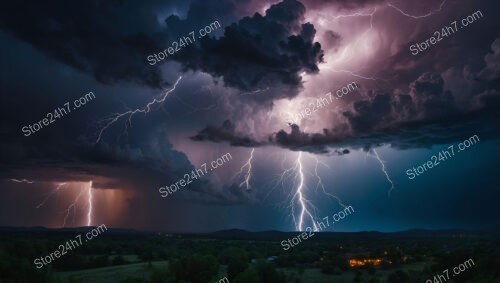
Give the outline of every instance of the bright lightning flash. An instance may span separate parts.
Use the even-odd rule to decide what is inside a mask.
[[[244,186],[247,191],[251,189],[250,182],[252,175],[252,164],[255,148],[252,148],[249,159],[247,161],[240,169],[241,170],[237,172],[237,176],[243,175],[243,180],[239,185],[240,188]],[[245,168],[247,168],[244,174],[243,173],[243,172]]]
[[[388,6],[396,10],[402,14],[403,15],[410,18],[417,19],[425,18],[430,16],[441,11],[444,5],[447,0],[443,0],[440,5],[438,9],[434,9],[423,15],[417,16],[408,14],[401,9],[395,6],[391,3],[387,3],[387,7]]]
[[[83,194],[85,191],[86,190],[81,190],[74,200],[69,205],[66,210],[66,214],[63,221],[62,227],[65,227],[67,219],[69,216],[72,208],[73,210],[73,223],[75,222],[74,219],[76,211],[76,206],[80,198]]]
[[[309,202],[304,196],[303,190],[305,186],[305,179],[303,170],[302,157],[302,152],[299,152],[299,154],[295,164],[295,166],[297,173],[296,173],[299,180],[298,186],[297,186],[291,202],[292,214],[297,231],[303,231],[304,220],[304,216],[307,216],[313,224],[314,231],[318,231],[318,228],[311,212],[308,208],[307,205]],[[294,201],[297,200],[300,205],[300,213],[298,219],[298,223],[297,221],[294,214],[293,215],[294,209]]]
[[[328,21],[336,21],[340,19],[355,17],[370,17],[370,24],[369,28],[362,33],[353,43],[350,43],[346,46],[344,48],[340,55],[336,58],[328,61],[332,61],[333,64],[328,65],[321,68],[329,69],[337,73],[346,73],[358,78],[375,81],[380,80],[386,81],[388,80],[378,78],[373,76],[365,76],[361,75],[355,71],[348,70],[344,69],[339,69],[332,66],[332,65],[336,65],[339,63],[345,64],[351,60],[351,59],[356,57],[355,54],[359,52],[359,47],[361,40],[366,40],[367,36],[366,35],[373,30],[373,20],[374,16],[377,11],[376,6],[371,12],[359,11],[349,14],[343,14],[328,18]]]
[[[323,193],[328,196],[333,198],[336,199],[340,206],[344,207],[342,208],[348,208],[342,202],[340,198],[335,195],[332,194],[327,192],[324,186],[324,184],[321,177],[319,176],[318,171],[318,165],[320,164],[324,166],[329,169],[331,169],[328,165],[322,162],[316,157],[313,158],[316,160],[315,171],[314,170],[315,175],[318,180],[317,184],[316,189],[321,188]]]
[[[304,231],[304,227],[309,224],[315,232],[320,230],[315,219],[315,212],[317,209],[307,197],[307,192],[311,192],[310,191],[307,185],[306,174],[306,167],[303,160],[303,152],[300,151],[295,161],[291,167],[283,170],[278,179],[278,183],[281,183],[282,187],[284,187],[285,179],[289,179],[293,180],[292,185],[293,189],[290,193],[290,199],[289,206],[291,210],[291,216],[294,222],[295,229],[298,231]],[[318,179],[316,189],[321,188],[323,193],[329,197],[335,199],[341,207],[346,207],[338,197],[332,194],[327,192],[318,171],[319,163],[329,168],[329,167],[314,156],[313,159],[317,162],[314,171],[314,176]]]
[[[11,181],[19,183],[26,183],[33,184],[34,182],[35,181],[31,181],[26,179],[20,179],[22,180],[16,179],[8,179]]]
[[[88,217],[87,215],[88,219],[87,226],[91,226],[92,222],[92,208],[93,210],[92,203],[92,197],[93,199],[92,190],[92,181],[90,181],[88,187]]]
[[[62,186],[66,185],[66,183],[59,183],[56,188],[57,189],[55,189],[49,193],[45,199],[38,205],[37,204],[36,208],[39,208],[43,206],[44,204],[45,206],[46,201],[54,194],[59,192]]]
[[[62,225],[61,227],[65,227],[68,219],[73,210],[73,223],[75,222],[74,219],[76,212],[76,207],[81,197],[86,193],[88,197],[87,200],[87,226],[91,226],[92,222],[93,204],[93,200],[92,181],[89,181],[87,187],[81,190],[78,194],[65,210],[65,214]],[[58,194],[68,183],[57,183],[56,188],[49,193],[47,195],[36,207],[37,209],[43,207],[46,203],[54,194]],[[26,183],[33,184],[38,182],[25,179],[20,180],[16,179],[9,179],[10,181],[20,183]]]
[[[381,165],[381,169],[385,175],[386,177],[386,178],[391,185],[391,187],[389,191],[388,192],[388,197],[392,196],[391,195],[391,192],[395,189],[394,184],[392,180],[389,175],[385,165],[385,163],[380,157],[375,149],[372,149],[372,150],[374,154],[373,156],[378,160]]]
[[[73,201],[67,208],[62,227],[65,227],[67,219],[68,218],[72,208],[73,210],[73,224],[76,211],[76,206],[81,196],[87,193],[87,226],[91,226],[92,222],[93,199],[92,182],[92,181],[89,181],[86,189],[82,189]]]
[[[346,45],[339,57],[333,60],[333,64],[341,62],[345,63],[356,57],[357,53],[359,53],[358,45],[360,45],[360,41],[365,40],[369,32],[373,30],[373,22],[374,16],[377,11],[377,6],[370,12],[361,10],[348,14],[342,14],[334,16],[327,16],[320,13],[320,23],[328,21],[336,21],[348,18],[359,17],[370,17],[370,27],[362,33],[354,42]],[[424,15],[412,15],[395,6],[394,4],[387,2],[386,6],[395,10],[407,18],[418,19],[426,18],[442,11],[442,9],[447,0],[444,0],[440,3],[439,8],[432,9]],[[380,80],[389,83],[388,80],[375,77],[376,76],[367,76],[361,75],[356,71],[350,71],[352,70],[334,68],[330,66],[326,66],[326,68],[338,73],[346,73],[358,78],[362,79],[375,81]]]
[[[104,124],[100,130],[97,139],[95,143],[97,144],[101,139],[103,134],[108,128],[119,120],[124,117],[128,117],[125,126],[125,133],[131,125],[131,121],[133,116],[137,113],[142,113],[147,114],[151,109],[151,107],[164,102],[170,93],[174,91],[182,78],[181,75],[177,80],[172,88],[164,93],[158,97],[147,103],[144,107],[131,110],[121,113],[115,113],[99,122],[100,124]]]

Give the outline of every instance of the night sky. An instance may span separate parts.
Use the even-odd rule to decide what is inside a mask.
[[[338,1],[316,0],[231,0],[211,1],[200,0],[94,1],[11,1],[0,8],[0,226],[43,226],[55,228],[93,225],[178,232],[201,232],[238,228],[252,231],[275,230],[303,230],[315,221],[334,214],[350,205],[356,211],[327,230],[332,231],[397,231],[409,229],[498,229],[500,188],[498,160],[500,156],[500,6],[497,1],[392,1],[370,0]],[[177,191],[163,198],[158,189],[177,182],[196,169],[228,153],[233,158]],[[406,170],[422,165],[452,146],[455,154],[411,180]],[[167,49],[192,33],[196,41],[152,65],[148,57]],[[39,122],[69,101],[71,111],[28,135],[22,128]],[[76,109],[73,103],[92,91],[95,97]],[[476,135],[479,139],[461,152],[459,144]],[[357,87],[338,98],[337,91],[354,82]],[[457,31],[441,33],[456,20]],[[416,45],[427,41],[428,47],[415,53]],[[212,30],[207,36],[199,36],[199,29]],[[436,30],[441,40],[431,43]],[[462,19],[475,19],[463,27]]]

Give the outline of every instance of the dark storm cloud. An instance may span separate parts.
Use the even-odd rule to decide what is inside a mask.
[[[387,127],[405,121],[411,121],[426,120],[453,115],[456,111],[452,94],[448,91],[443,90],[444,81],[440,75],[431,73],[424,73],[415,81],[410,84],[410,94],[397,94],[379,93],[375,94],[373,98],[355,101],[353,104],[353,110],[344,112],[343,115],[347,118],[352,129],[355,134],[361,134]]]
[[[325,143],[321,141],[324,137],[329,136],[329,133],[325,130],[324,134],[308,134],[304,132],[301,132],[299,126],[295,124],[290,124],[291,132],[287,133],[282,129],[271,138],[272,142],[279,145],[283,147],[289,148],[293,150],[298,150],[311,151],[311,147],[314,152],[324,153],[328,152],[326,148]]]
[[[334,6],[343,9],[348,10],[359,9],[364,7],[373,5],[378,4],[384,2],[384,0],[342,0],[338,1],[322,0],[303,0],[303,2],[308,8],[315,9],[321,9],[326,7],[330,7]]]
[[[276,145],[293,150],[298,150],[319,153],[335,153],[338,155],[342,155],[350,152],[347,150],[338,150],[330,151],[327,149],[327,145],[335,141],[339,142],[342,140],[338,137],[334,137],[329,131],[325,129],[323,134],[310,134],[302,132],[296,124],[290,124],[291,133],[289,134],[282,130],[271,136],[266,140],[259,141],[244,134],[236,132],[234,129],[234,125],[228,119],[220,127],[208,126],[198,132],[195,136],[191,137],[192,140],[197,141],[226,142],[233,146],[248,147],[256,147],[268,145]]]
[[[38,147],[43,146],[45,150],[41,151],[27,145],[23,147],[25,151],[12,153],[5,159],[3,154],[0,160],[0,167],[4,167],[0,174],[0,178],[15,178],[27,176],[31,179],[42,181],[52,181],[56,180],[65,181],[85,181],[96,178],[96,188],[119,188],[128,187],[130,183],[139,181],[145,176],[158,182],[169,181],[174,181],[181,175],[195,168],[190,163],[185,154],[174,150],[163,134],[155,138],[147,139],[143,143],[131,145],[130,144],[112,145],[102,142],[97,147],[89,146],[64,147],[64,155],[58,154],[57,150],[39,142]],[[141,185],[135,188],[140,189]]]
[[[354,149],[367,149],[389,143],[392,147],[400,149],[423,148],[428,148],[434,145],[445,144],[466,139],[474,135],[478,135],[481,140],[494,139],[500,138],[498,126],[500,120],[494,109],[492,108],[487,110],[475,111],[462,116],[456,116],[440,120],[423,122],[414,122],[400,123],[396,129],[392,128],[387,128],[360,135],[352,136],[341,139],[331,131],[324,129],[323,134],[302,132],[296,125],[292,127],[290,134],[282,130],[272,137],[272,142],[280,146],[295,150],[306,151],[314,153],[338,153],[338,148],[348,147]],[[494,101],[497,109],[500,105],[500,101],[499,97],[500,93],[496,93]]]
[[[200,203],[224,205],[247,204],[256,204],[258,201],[252,193],[241,189],[242,188],[235,184],[228,186],[220,186],[220,189],[213,189],[217,186],[206,180],[201,180],[195,186],[189,187],[186,191],[181,190],[173,196],[177,199],[187,201],[195,201]]]
[[[323,45],[324,44],[325,46],[326,47],[324,48],[337,50],[339,46],[342,39],[341,35],[333,31],[329,30],[324,33]]]
[[[199,131],[196,135],[191,137],[192,140],[197,141],[225,142],[227,142],[232,145],[235,146],[254,147],[260,145],[261,143],[241,134],[235,132],[235,126],[230,120],[226,120],[220,127],[213,126],[209,126]]]
[[[0,27],[10,32],[19,38],[30,43],[48,55],[79,70],[93,74],[96,80],[103,83],[114,83],[118,81],[134,82],[157,88],[164,84],[158,65],[150,66],[144,59],[149,55],[167,48],[167,43],[194,30],[198,30],[215,21],[225,24],[235,20],[236,4],[228,0],[215,4],[204,1],[192,1],[184,21],[177,15],[169,15],[165,20],[166,27],[162,27],[157,21],[155,11],[168,5],[161,5],[161,1],[150,1],[139,5],[128,2],[118,1],[83,3],[52,2],[47,4],[36,1],[22,1],[9,3],[0,13]],[[278,97],[290,97],[296,95],[296,88],[301,85],[300,72],[318,73],[317,63],[321,62],[323,54],[319,43],[313,41],[315,30],[311,24],[303,24],[305,8],[301,3],[295,0],[286,0],[270,7],[264,16],[256,14],[252,17],[247,17],[226,28],[224,36],[219,39],[204,37],[198,47],[191,45],[175,58],[187,69],[202,70],[217,77],[222,76],[226,85],[245,90],[252,90],[256,88],[275,87],[279,84],[284,85],[283,91],[275,92]],[[130,25],[130,18],[134,18],[134,26]],[[21,17],[16,11],[24,11]],[[239,4],[248,5],[248,1]],[[31,9],[22,9],[27,6]]]
[[[222,76],[225,84],[245,91],[263,88],[277,88],[283,91],[267,92],[275,97],[265,97],[268,99],[273,98],[294,97],[297,93],[297,88],[301,86],[300,72],[314,73],[318,72],[318,63],[322,62],[323,52],[319,43],[313,41],[316,31],[313,25],[308,23],[302,23],[306,7],[296,0],[286,0],[270,7],[264,16],[257,13],[251,17],[246,17],[235,23],[225,28],[224,34],[221,38],[206,37],[201,40],[199,47],[187,48],[176,57],[186,69],[200,70],[209,73],[215,77]]]
[[[0,27],[32,45],[54,59],[84,72],[90,73],[101,83],[113,83],[119,81],[128,81],[155,87],[160,87],[162,80],[159,70],[145,64],[145,55],[155,49],[156,45],[152,36],[164,38],[159,31],[155,16],[151,11],[154,6],[158,7],[158,1],[150,1],[141,7],[137,5],[121,1],[101,1],[79,2],[53,1],[46,3],[38,1],[11,1],[0,10]],[[133,25],[129,22],[133,18]]]
[[[165,25],[157,18],[161,11],[179,11],[178,7],[186,6],[185,1],[169,1],[151,0],[138,2],[128,1],[97,1],[70,3],[66,1],[53,1],[46,3],[35,1],[14,1],[4,5],[0,12],[0,28],[31,44],[49,56],[76,69],[93,75],[97,81],[108,84],[120,82],[133,82],[155,88],[161,87],[164,83],[159,66],[152,66],[147,63],[146,56],[163,49],[180,36],[186,36],[191,30],[200,28],[216,20],[226,24],[238,19],[234,16],[236,5],[232,0],[220,1],[215,5],[206,1],[191,1],[186,20],[180,20],[176,14],[166,14]]]
[[[229,24],[238,20],[238,8],[241,6],[245,7],[249,4],[249,0],[228,0],[218,1],[215,5],[213,2],[200,0],[195,0],[190,3],[188,12],[185,17],[181,15],[173,14],[168,15],[165,20],[168,35],[170,40],[178,39],[179,37],[186,36],[194,29],[196,32],[207,25],[209,25],[215,21],[218,21],[223,27],[227,24]],[[220,35],[223,30],[216,30],[209,34],[212,35]]]

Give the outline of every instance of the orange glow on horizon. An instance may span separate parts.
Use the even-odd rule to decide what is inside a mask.
[[[356,267],[363,266],[367,265],[378,266],[381,264],[382,260],[380,259],[364,259],[360,260],[356,259],[350,259],[349,262],[349,266],[352,267]]]

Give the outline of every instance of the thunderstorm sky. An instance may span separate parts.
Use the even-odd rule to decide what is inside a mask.
[[[0,226],[71,227],[93,225],[179,232],[201,232],[235,228],[251,230],[301,230],[349,205],[356,211],[328,230],[332,231],[396,231],[408,229],[487,229],[498,228],[500,188],[498,174],[500,115],[500,5],[492,0],[470,1],[447,0],[423,1],[230,0],[214,1],[192,0],[94,1],[86,3],[19,1],[5,4],[0,13]],[[229,152],[233,159],[166,198],[161,196],[158,188],[175,183],[202,164],[211,162]],[[221,27],[153,66],[145,58],[170,47],[172,43],[217,21]],[[27,137],[21,129],[42,120],[50,112],[91,92],[96,96],[93,100]],[[479,141],[410,181],[407,170],[425,163],[440,152],[477,134]],[[454,21],[459,22],[459,30],[414,56],[410,50],[411,45],[423,42]],[[353,82],[359,87],[319,108],[313,114],[300,116],[311,104]],[[480,10],[482,16],[463,28],[460,21]]]

